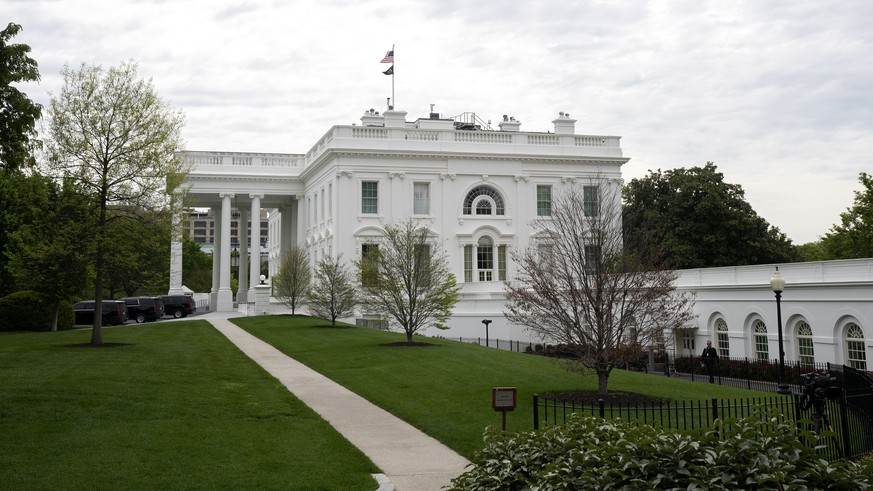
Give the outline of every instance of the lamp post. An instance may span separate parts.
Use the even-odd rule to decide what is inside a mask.
[[[786,381],[785,376],[784,354],[781,312],[781,297],[785,287],[785,281],[777,268],[770,281],[772,290],[775,294],[777,311],[777,324],[779,351],[779,365],[777,393],[783,395],[790,395],[791,391]]]
[[[490,346],[489,345],[489,339],[488,330],[489,324],[493,321],[489,319],[485,319],[481,322],[485,325],[486,331],[486,347]]]

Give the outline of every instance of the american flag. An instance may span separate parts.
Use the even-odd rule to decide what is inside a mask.
[[[389,51],[388,51],[384,58],[382,59],[380,63],[394,63],[394,51],[393,50]]]

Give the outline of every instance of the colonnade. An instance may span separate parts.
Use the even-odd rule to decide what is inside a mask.
[[[247,195],[250,202],[238,208],[239,216],[238,240],[239,244],[239,269],[237,303],[243,305],[255,301],[257,288],[261,283],[261,211],[264,194],[251,193]],[[215,217],[213,250],[212,287],[210,294],[210,311],[234,311],[234,300],[231,285],[231,255],[233,248],[231,242],[232,205],[237,198],[237,193],[226,192],[217,194],[221,205],[213,208]],[[182,294],[183,279],[182,274],[182,227],[177,222],[171,245],[170,278],[169,294]],[[285,200],[279,208],[281,215],[279,240],[281,251],[295,243],[297,235],[295,229],[297,201],[293,198]]]

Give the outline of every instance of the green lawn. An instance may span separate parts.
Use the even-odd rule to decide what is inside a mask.
[[[507,416],[507,430],[512,431],[530,430],[533,426],[532,398],[534,394],[595,389],[597,380],[593,373],[583,378],[566,370],[562,362],[547,358],[441,339],[421,337],[415,339],[435,345],[426,347],[392,346],[388,344],[406,340],[402,334],[355,327],[335,328],[325,327],[325,321],[297,316],[267,316],[231,319],[237,324],[294,358],[329,377],[422,430],[468,458],[482,446],[482,434],[487,426],[500,427],[501,417],[491,409],[491,388],[501,386],[518,387],[518,408]],[[695,383],[616,369],[610,378],[610,389],[641,393],[670,400],[707,400],[713,398],[735,398],[768,396],[772,394],[707,384]]]
[[[105,328],[104,341],[128,345],[106,348],[68,347],[90,341],[90,330],[49,333],[0,333],[0,489],[115,489],[376,489],[376,484],[369,474],[379,471],[367,458],[204,321],[192,321]]]

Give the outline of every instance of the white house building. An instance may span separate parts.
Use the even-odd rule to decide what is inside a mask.
[[[266,302],[268,287],[260,286],[258,257],[248,253],[248,243],[261,243],[260,228],[249,230],[243,224],[265,209],[269,209],[268,243],[271,275],[276,271],[283,252],[292,245],[306,246],[314,263],[321,256],[341,254],[347,261],[358,257],[381,233],[381,226],[411,217],[418,219],[443,244],[462,291],[448,330],[424,333],[449,337],[484,336],[483,318],[491,319],[490,337],[527,341],[531,335],[521,326],[510,325],[503,316],[505,299],[503,282],[517,273],[509,252],[524,249],[531,243],[531,222],[549,214],[552,195],[567,186],[580,186],[593,198],[620,195],[621,166],[630,159],[623,156],[619,136],[577,134],[576,121],[562,111],[553,122],[553,132],[523,132],[518,120],[504,115],[496,130],[470,113],[447,119],[435,113],[408,123],[405,111],[387,110],[383,115],[368,109],[359,124],[334,126],[305,154],[267,154],[212,152],[184,152],[193,166],[186,185],[194,207],[211,208],[217,217],[211,305],[220,312],[235,309],[230,283],[231,209],[238,209],[243,216],[239,230],[240,262],[239,306],[255,305],[257,313],[280,311],[280,304]],[[814,360],[864,364],[873,345],[873,260],[779,266],[788,284],[783,305],[787,358],[808,356],[811,341]],[[706,339],[713,339],[725,357],[778,357],[775,303],[768,281],[774,266],[683,270],[677,287],[697,292],[697,322],[673,333],[677,355],[698,351]],[[171,257],[170,293],[181,290],[181,243],[174,241]]]

